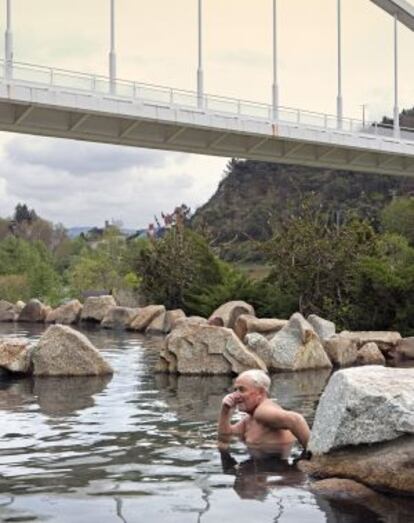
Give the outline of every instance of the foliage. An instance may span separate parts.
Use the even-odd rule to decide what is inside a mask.
[[[410,244],[414,246],[414,197],[403,197],[394,199],[387,207],[385,207],[381,214],[381,220],[385,231],[396,233],[406,237],[410,243]]]
[[[207,317],[211,315],[214,310],[224,303],[233,300],[244,300],[252,302],[254,293],[254,283],[240,271],[231,266],[225,262],[221,261],[218,263],[219,275],[219,279],[217,283],[193,288],[188,294],[186,301],[186,308],[190,313]]]
[[[27,280],[27,276],[24,274],[12,274],[8,275],[0,275],[0,299],[5,300],[11,303],[15,303],[19,300],[28,301],[32,297],[30,291],[30,287]]]
[[[92,244],[83,243],[83,247],[77,255],[73,257],[67,275],[70,287],[74,295],[80,297],[84,291],[99,290],[110,290],[123,287],[123,281],[125,274],[130,271],[125,270],[124,263],[127,248],[125,238],[119,235],[119,231],[111,229],[104,234],[101,240]],[[81,239],[79,245],[82,245]]]
[[[400,236],[387,234],[378,238],[376,256],[365,256],[360,259],[356,268],[353,286],[353,314],[343,319],[349,323],[349,328],[370,329],[394,329],[399,330],[407,335],[414,333],[414,248],[409,245],[406,239]]]
[[[163,303],[168,309],[182,308],[187,312],[194,312],[192,301],[195,293],[202,293],[207,287],[220,283],[221,277],[219,262],[211,252],[205,240],[199,235],[185,227],[184,223],[178,223],[168,230],[163,237],[152,241],[140,252],[138,262],[139,274],[142,279],[140,288],[147,300],[154,303]]]
[[[291,216],[279,224],[274,236],[264,247],[265,253],[273,268],[266,282],[275,284],[280,296],[278,302],[288,306],[289,310],[274,311],[285,316],[296,309],[306,315],[312,313],[323,315],[335,321],[340,321],[350,304],[351,296],[349,291],[353,280],[356,263],[362,255],[374,255],[376,247],[375,240],[376,236],[372,228],[367,223],[354,219],[340,227],[330,224],[325,213],[315,203],[313,199],[306,199],[302,204],[300,212],[297,216]],[[282,295],[286,295],[287,299],[280,300]]]
[[[381,223],[381,210],[397,195],[408,195],[414,191],[414,179],[409,177],[398,177],[278,164],[257,161],[233,160],[227,166],[224,177],[211,199],[196,211],[191,221],[193,227],[207,235],[217,254],[227,261],[250,262],[259,260],[258,251],[252,247],[255,243],[269,240],[273,233],[272,223],[283,219],[290,214],[297,214],[300,210],[302,201],[313,194],[324,212],[328,222],[340,226],[347,222],[350,211],[359,219],[366,220],[378,233]]]
[[[0,242],[0,275],[24,275],[27,286],[23,294],[26,297],[45,299],[54,302],[59,298],[61,291],[60,279],[53,266],[53,257],[42,242],[37,241],[32,243],[22,239],[9,236]],[[23,280],[20,280],[20,285],[22,285]]]
[[[30,211],[26,204],[22,204],[18,203],[15,208],[15,211],[13,216],[13,220],[17,223],[30,222],[34,221],[38,218],[36,213],[33,209],[31,210]]]

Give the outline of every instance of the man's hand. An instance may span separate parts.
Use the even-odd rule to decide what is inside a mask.
[[[239,404],[240,400],[240,397],[238,392],[234,392],[229,394],[228,394],[223,398],[222,402],[222,406],[226,407],[230,409],[235,408],[238,402]]]

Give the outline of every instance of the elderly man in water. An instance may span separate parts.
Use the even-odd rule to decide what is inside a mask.
[[[218,425],[219,440],[223,442],[227,440],[229,436],[235,435],[244,441],[250,450],[272,454],[276,454],[283,458],[289,457],[294,441],[298,440],[305,450],[310,436],[310,429],[303,416],[295,412],[286,410],[269,398],[270,378],[264,371],[251,369],[242,373],[234,381],[234,391],[223,398],[221,408]],[[231,422],[232,414],[236,408],[241,412],[246,414],[241,420],[233,424]]]

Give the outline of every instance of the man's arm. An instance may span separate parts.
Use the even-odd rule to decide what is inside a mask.
[[[237,403],[236,398],[237,396],[233,393],[227,395],[223,398],[218,422],[218,432],[219,436],[234,435],[242,436],[244,433],[244,419],[234,424],[231,424],[231,418],[235,407]]]
[[[280,407],[273,404],[268,404],[260,407],[255,414],[255,419],[261,423],[275,429],[282,429],[289,430],[298,440],[302,446],[306,449],[310,436],[310,430],[306,421],[302,415],[293,411],[287,411]]]

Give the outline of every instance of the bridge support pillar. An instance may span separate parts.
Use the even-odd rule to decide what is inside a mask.
[[[11,29],[11,0],[7,0],[6,8],[7,10],[6,16],[7,22],[5,34],[5,68],[4,73],[6,80],[11,80],[13,75],[13,37]]]
[[[394,114],[393,123],[394,137],[399,139],[400,133],[399,112],[398,89],[399,91],[398,84],[398,17],[396,13],[394,16]]]
[[[110,0],[110,41],[109,64],[109,73],[110,83],[109,88],[110,94],[116,94],[116,75],[117,77],[116,68],[116,63],[115,40],[115,0]]]
[[[273,120],[278,120],[279,94],[278,82],[277,73],[278,72],[277,65],[277,0],[273,0],[273,77],[272,94],[272,98]]]
[[[342,129],[343,117],[343,110],[342,87],[342,44],[341,21],[341,0],[337,0],[337,55],[338,82],[337,91],[337,125],[338,129]]]
[[[202,108],[204,104],[203,102],[204,94],[204,79],[202,63],[203,62],[202,49],[202,31],[203,27],[202,14],[202,0],[198,0],[198,58],[197,81],[197,102],[198,108]]]

